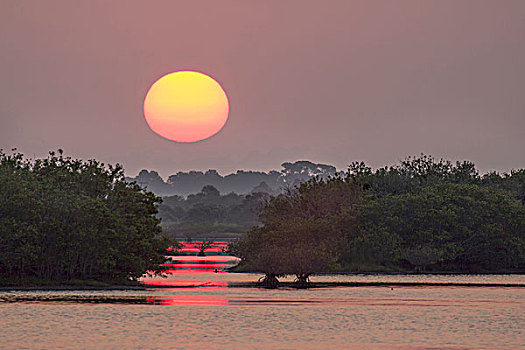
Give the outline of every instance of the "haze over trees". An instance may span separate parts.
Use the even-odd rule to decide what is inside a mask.
[[[272,194],[281,192],[285,188],[293,187],[316,176],[323,179],[337,174],[336,168],[330,165],[318,164],[307,161],[298,161],[293,163],[286,162],[281,165],[283,169],[279,172],[277,171],[263,172],[239,170],[235,173],[223,176],[216,171],[211,169],[205,172],[198,171],[182,172],[169,176],[167,182],[163,180],[156,171],[141,170],[135,178],[127,177],[127,181],[135,181],[140,185],[145,187],[159,196],[171,196],[175,195],[184,196],[197,193],[205,186],[210,185],[214,187],[222,193],[248,194],[254,192],[266,192]]]
[[[231,251],[242,259],[240,270],[264,272],[263,285],[275,288],[278,276],[295,275],[299,286],[305,286],[310,275],[321,272],[340,271],[392,271],[507,272],[525,270],[525,170],[519,170],[506,174],[491,173],[480,176],[473,163],[438,160],[425,155],[408,159],[397,165],[373,170],[364,163],[352,163],[344,176],[324,180],[314,179],[269,200],[261,214],[262,225],[251,229],[245,237],[231,245]]]
[[[155,171],[142,170],[136,178],[126,178],[127,181],[134,181],[159,195],[163,195],[163,203],[160,204],[158,217],[162,219],[162,227],[168,236],[182,238],[226,238],[239,237],[252,227],[260,224],[258,214],[262,206],[269,197],[315,177],[323,179],[336,175],[337,171],[335,167],[323,164],[317,164],[307,161],[298,161],[293,163],[283,163],[281,172],[273,171],[266,173],[240,170],[233,174],[222,176],[214,170],[209,170],[203,173],[198,171],[180,172],[169,177],[166,183]]]
[[[258,214],[263,205],[270,196],[267,192],[257,192],[245,195],[236,194],[232,192],[223,196],[213,185],[205,185],[199,193],[189,195],[185,198],[177,195],[164,197],[163,202],[159,207],[159,216],[162,220],[162,226],[166,234],[174,238],[224,238],[239,237],[253,226],[259,224]]]
[[[232,233],[241,239],[230,245],[230,251],[241,258],[240,270],[264,272],[263,285],[276,288],[280,276],[294,275],[299,287],[306,287],[311,275],[328,272],[376,271],[454,272],[525,272],[525,168],[502,174],[494,172],[480,175],[472,162],[452,162],[427,156],[408,158],[399,164],[374,170],[361,162],[353,162],[345,173],[336,172],[334,167],[307,162],[285,163],[279,177],[281,183],[295,185],[282,187],[272,195],[265,190],[276,183],[259,182],[252,192],[245,194],[223,193],[212,184],[205,184],[198,192],[187,196],[173,195],[161,198],[125,178],[121,166],[107,166],[95,160],[83,161],[64,157],[61,150],[44,159],[28,160],[21,154],[0,152],[0,274],[4,281],[29,278],[45,281],[62,281],[95,279],[126,281],[140,277],[148,270],[158,270],[170,241],[166,237],[195,237],[199,235]],[[160,217],[164,223],[165,234],[161,234]]]
[[[239,237],[252,227],[260,224],[258,217],[259,211],[270,195],[275,195],[315,177],[325,179],[338,174],[336,168],[330,165],[318,164],[307,161],[283,162],[281,171],[259,172],[240,170],[233,174],[222,176],[215,170],[182,172],[169,176],[166,182],[154,171],[143,170],[134,178],[126,178],[127,181],[134,181],[159,195],[163,196],[163,202],[160,206],[158,217],[162,219],[162,225],[165,232],[171,237],[188,238],[227,238]]]
[[[119,166],[107,166],[95,160],[83,161],[64,157],[60,149],[58,153],[50,152],[49,158],[30,160],[16,152],[9,154],[0,151],[0,272],[3,282],[24,279],[33,279],[42,281],[99,280],[110,280],[116,282],[123,282],[140,277],[148,270],[156,270],[159,263],[163,262],[168,240],[160,236],[161,230],[156,214],[160,198],[133,183],[125,183],[123,169]]]

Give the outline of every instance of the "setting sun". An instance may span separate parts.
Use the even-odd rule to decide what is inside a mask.
[[[191,71],[179,71],[165,75],[156,81],[150,88],[144,100],[144,114],[149,127],[157,134],[167,139],[178,142],[194,142],[204,140],[218,133],[226,123],[229,111],[229,103],[225,92],[216,80],[202,73]]]

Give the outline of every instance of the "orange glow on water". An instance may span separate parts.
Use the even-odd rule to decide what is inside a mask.
[[[180,306],[197,305],[210,305],[214,306],[223,305],[228,305],[228,299],[224,297],[218,296],[193,296],[159,297],[153,296],[155,297],[147,297],[145,300],[153,304],[160,305]]]
[[[197,248],[185,248],[177,250],[180,252],[184,252],[189,253],[189,252],[193,253],[197,253],[201,251],[201,249]],[[208,252],[214,252],[219,253],[223,251],[222,248],[215,247],[217,248],[207,248],[203,251]],[[171,250],[173,250],[172,248]]]
[[[161,271],[168,274],[181,273],[224,273],[224,271],[221,271],[213,269],[193,268],[195,269],[171,269]]]
[[[227,267],[230,265],[222,263],[224,264],[209,263],[205,262],[204,263],[200,263],[200,261],[197,261],[197,263],[186,263],[166,264],[161,264],[159,265],[164,267],[179,268],[192,268],[196,267],[201,268],[220,268]]]
[[[197,288],[204,287],[207,289],[205,290],[223,289],[228,287],[228,282],[222,281],[207,281],[185,280],[151,280],[143,283],[148,286],[169,287],[188,287]]]
[[[164,76],[157,80],[150,88],[144,100],[144,114],[149,127],[157,134],[169,140],[188,143],[203,140],[214,135],[222,129],[228,119],[229,107],[227,95],[219,84],[212,78],[202,73],[191,71],[178,71]]]

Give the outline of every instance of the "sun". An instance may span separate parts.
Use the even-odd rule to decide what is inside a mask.
[[[163,76],[154,83],[148,91],[144,100],[144,115],[147,123],[153,132],[165,138],[173,141],[187,143],[201,141],[214,135],[222,129],[228,119],[229,109],[229,104],[227,96],[220,84],[208,75],[194,71],[177,71]]]

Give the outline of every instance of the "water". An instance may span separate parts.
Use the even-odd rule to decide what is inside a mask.
[[[223,268],[236,262],[231,256],[184,256],[172,262],[174,273],[167,278],[146,278],[145,282],[153,286],[147,290],[109,291],[0,291],[0,306],[0,348],[14,349],[107,348],[195,349],[470,349],[525,349],[525,287],[458,287],[442,286],[406,287],[390,286],[368,287],[338,287],[303,290],[287,289],[271,290],[243,287],[229,288],[228,285],[257,281],[260,275],[223,273]],[[343,276],[316,276],[313,281],[421,282],[525,284],[525,276],[493,275],[454,275],[440,276],[418,275],[347,275]]]

